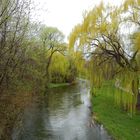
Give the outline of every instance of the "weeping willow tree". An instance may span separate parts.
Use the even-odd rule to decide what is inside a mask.
[[[75,65],[72,63],[71,62],[70,58],[69,56],[65,56],[59,53],[55,53],[52,58],[52,64],[51,62],[49,70],[50,76],[50,82],[55,83],[66,83],[66,82],[70,83],[74,81],[76,77],[77,72],[76,71]]]
[[[100,88],[103,82],[110,79],[114,79],[115,83],[114,83],[118,89],[117,93],[115,93],[115,98],[117,103],[122,105],[128,110],[132,113],[135,113],[136,104],[137,102],[137,98],[139,91],[139,66],[138,62],[139,56],[139,40],[140,36],[139,32],[140,10],[140,0],[126,0],[119,8],[115,6],[106,6],[102,3],[98,6],[94,7],[91,11],[85,13],[82,23],[75,26],[70,35],[69,40],[69,45],[70,51],[77,52],[82,50],[83,54],[88,54],[88,59],[84,59],[89,62],[88,70],[91,87],[92,94],[96,94],[96,88]]]
[[[77,51],[79,52],[73,53],[72,59],[73,57],[73,63],[76,67],[77,73],[79,75],[76,75],[80,78],[86,78],[88,75],[88,68],[87,70],[88,66],[85,60],[82,52],[81,51]]]

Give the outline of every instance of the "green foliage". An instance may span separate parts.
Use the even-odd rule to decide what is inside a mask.
[[[93,109],[95,118],[98,122],[103,124],[104,126],[108,131],[112,135],[113,139],[118,140],[130,140],[134,139],[135,140],[139,140],[140,138],[140,128],[139,121],[140,123],[140,118],[139,116],[140,112],[138,112],[132,117],[131,118],[131,113],[129,113],[122,109],[120,110],[120,106],[122,108],[122,106],[118,105],[115,104],[114,100],[115,92],[117,92],[117,90],[113,83],[111,82],[109,82],[105,84],[97,91],[97,96],[92,98],[92,103],[94,107]],[[125,95],[125,93],[121,94],[124,95]],[[120,95],[120,92],[119,93]]]
[[[67,83],[49,83],[48,86],[48,88],[56,88],[60,87],[69,86],[71,84]]]
[[[51,47],[56,46],[56,45],[64,42],[64,37],[63,33],[56,28],[54,27],[48,27],[44,26],[43,28],[42,26],[40,33],[41,31],[40,36],[40,37],[44,46],[45,47],[47,48],[45,49],[49,49]]]
[[[68,57],[61,55],[63,54],[56,53],[53,55],[52,62],[49,69],[50,77],[51,80],[49,80],[53,83],[60,83],[67,82],[71,82],[75,80],[76,76],[75,74],[76,74],[74,69],[74,65],[72,66],[69,59],[68,58]]]
[[[140,8],[139,1],[135,0],[127,0],[119,7],[110,5],[106,6],[102,3],[98,6],[94,7],[91,11],[85,13],[82,23],[75,26],[70,35],[69,40],[69,49],[75,56],[78,61],[76,65],[78,70],[84,69],[83,58],[87,67],[88,71],[87,77],[90,81],[91,89],[91,93],[97,96],[96,89],[101,88],[102,84],[106,81],[112,79],[119,79],[120,83],[119,87],[123,87],[122,88],[129,93],[126,93],[124,97],[123,93],[119,90],[116,94],[116,97],[115,97],[117,104],[123,105],[128,110],[132,113],[135,113],[135,111],[137,100],[139,84],[139,74],[140,68],[139,61],[139,36],[140,18],[139,14]],[[128,28],[134,28],[135,26],[135,31],[129,33],[122,33],[122,28],[128,30]],[[86,53],[90,58],[84,58]],[[77,54],[81,54],[80,58]]]

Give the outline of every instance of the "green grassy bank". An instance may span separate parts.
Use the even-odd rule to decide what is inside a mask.
[[[111,83],[104,85],[102,88],[97,91],[98,92],[97,96],[92,98],[93,109],[96,121],[103,124],[104,126],[108,131],[111,136],[116,140],[140,140],[140,112],[138,112],[134,115],[131,118],[131,115],[127,112],[123,110],[123,109],[116,105],[113,96],[114,96],[113,94],[116,89]]]
[[[70,85],[70,83],[49,83],[48,86],[48,88],[54,88],[66,86]]]
[[[76,79],[75,81],[74,81],[70,83],[50,83],[48,84],[48,88],[54,88],[68,86],[73,85],[77,83]]]

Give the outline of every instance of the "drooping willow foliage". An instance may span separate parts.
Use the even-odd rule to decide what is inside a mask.
[[[69,82],[69,83],[74,81],[76,76],[76,71],[75,66],[73,63],[71,66],[71,61],[69,57],[67,56],[65,56],[59,53],[55,53],[52,58],[52,61],[50,65],[49,72],[50,78],[50,82],[55,83],[62,83]]]
[[[69,63],[67,59],[68,58],[66,58],[62,55],[58,53],[56,53],[52,58],[52,63],[51,63],[49,71],[50,75],[51,81],[56,83],[61,82],[65,82],[65,79],[68,71]]]
[[[136,72],[131,71],[127,69],[126,69],[123,71],[119,74],[118,73],[117,79],[119,79],[118,84],[119,85],[116,85],[117,90],[116,91],[115,96],[116,102],[118,105],[122,105],[124,108],[125,109],[130,111],[130,113],[135,113],[136,111],[137,99],[139,92],[139,81],[138,77],[140,75]]]
[[[126,0],[120,7],[114,6],[106,6],[102,3],[98,6],[94,7],[91,11],[85,13],[82,23],[75,26],[70,35],[69,40],[69,45],[70,51],[77,55],[78,51],[83,53],[83,58],[85,59],[89,77],[91,88],[92,94],[96,95],[96,89],[100,88],[105,81],[110,80],[114,81],[114,86],[116,86],[117,91],[115,94],[115,99],[117,104],[122,105],[125,109],[130,111],[131,113],[135,113],[136,106],[137,102],[137,98],[139,93],[139,77],[140,73],[139,64],[140,56],[139,52],[140,46],[140,0]],[[78,63],[80,64],[81,62],[79,59]]]

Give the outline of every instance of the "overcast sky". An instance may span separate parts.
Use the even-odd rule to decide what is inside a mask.
[[[82,21],[82,15],[85,10],[88,10],[93,8],[93,7],[101,2],[101,0],[40,0],[34,0],[35,6],[34,19],[47,25],[47,26],[51,26],[56,27],[63,32],[66,37],[68,36],[74,26]],[[104,2],[107,4],[109,2],[112,4],[118,5],[123,1],[121,0],[102,0]]]

